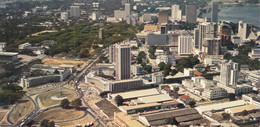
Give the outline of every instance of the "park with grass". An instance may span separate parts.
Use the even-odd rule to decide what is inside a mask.
[[[77,94],[72,90],[63,89],[61,90],[54,90],[46,92],[40,95],[39,96],[39,100],[42,105],[42,106],[47,107],[57,105],[59,105],[63,99],[68,99],[70,101],[74,100],[75,98],[76,100]]]

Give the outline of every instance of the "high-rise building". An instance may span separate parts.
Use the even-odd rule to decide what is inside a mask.
[[[99,20],[100,16],[100,10],[99,3],[95,3],[97,2],[93,3],[92,4],[92,20]]]
[[[212,14],[211,21],[213,22],[217,22],[218,20],[218,2],[213,2],[212,5]]]
[[[61,20],[66,21],[68,20],[69,16],[68,12],[62,12],[61,15]]]
[[[186,7],[186,22],[189,23],[196,23],[197,17],[197,11],[196,4],[187,4]]]
[[[200,51],[202,51],[203,43],[204,40],[202,39],[207,38],[215,38],[217,35],[217,25],[213,23],[211,23],[205,22],[207,23],[202,23],[198,25],[198,38],[194,38],[199,40],[197,41],[199,42],[195,42],[195,47],[197,46]]]
[[[109,46],[109,63],[111,63],[115,62],[115,55],[114,54],[115,50],[115,46],[113,44]]]
[[[164,23],[168,23],[168,10],[161,10],[159,11],[158,24],[158,28],[161,28],[161,24]]]
[[[131,13],[131,4],[130,3],[126,3],[125,6],[125,15],[126,17],[130,17]]]
[[[220,43],[221,39],[219,38],[204,38],[203,47],[203,52],[204,52],[208,55],[219,55],[220,51]]]
[[[122,43],[124,44],[117,44],[115,47],[115,52],[116,58],[115,56],[116,68],[116,80],[130,79],[131,77],[131,45],[127,43]]]
[[[225,62],[221,64],[220,80],[220,83],[223,85],[235,85],[237,84],[238,74],[238,63],[234,63],[236,62],[228,61],[230,62]]]
[[[99,29],[99,39],[102,40],[104,39],[104,29],[100,28],[102,29]]]
[[[179,5],[172,5],[171,10],[171,15],[172,19],[180,21],[182,18],[182,12],[179,8]]]
[[[76,17],[76,18],[80,17],[80,6],[70,6],[70,17]]]
[[[197,48],[198,50],[199,46],[199,30],[200,29],[196,28],[194,30],[194,42],[193,47]]]
[[[231,28],[228,24],[222,23],[221,22],[218,26],[218,29],[219,35],[221,39],[221,46],[227,46],[228,42],[231,42]]]
[[[181,55],[188,55],[192,54],[192,37],[189,33],[185,32],[181,34],[178,39],[178,54]]]

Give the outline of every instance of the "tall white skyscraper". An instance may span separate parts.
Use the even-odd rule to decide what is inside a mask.
[[[70,17],[80,17],[80,6],[70,6]]]
[[[213,2],[212,5],[212,17],[211,18],[212,22],[217,22],[218,20],[218,2]]]
[[[115,48],[114,44],[113,44],[109,46],[109,63],[111,63],[115,62],[115,55],[114,57]]]
[[[68,12],[61,12],[61,20],[66,21],[68,20],[69,16]]]
[[[116,80],[130,79],[131,77],[131,45],[128,43],[122,43],[124,44],[119,44],[115,45],[115,51],[114,56],[115,54],[116,68]]]
[[[186,22],[189,23],[196,23],[197,17],[197,11],[196,4],[187,4],[186,7]]]
[[[126,3],[125,6],[125,15],[126,17],[130,17],[131,13],[131,4],[130,3]]]
[[[186,32],[182,33],[178,38],[178,54],[181,55],[188,55],[192,54],[192,36]]]
[[[237,84],[238,74],[238,63],[232,62],[234,61],[228,61],[230,62],[225,62],[221,64],[220,80],[220,83],[223,85],[235,85]]]
[[[171,15],[172,19],[180,21],[182,18],[182,12],[179,8],[179,5],[172,5],[171,10]]]

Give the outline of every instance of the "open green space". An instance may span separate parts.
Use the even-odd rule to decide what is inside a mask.
[[[33,44],[37,44],[45,40],[53,40],[57,42],[57,43],[53,45],[49,50],[48,48],[47,54],[53,56],[55,55],[59,57],[64,57],[64,56],[73,58],[74,57],[86,58],[91,56],[95,54],[103,48],[96,45],[101,43],[105,47],[113,43],[116,43],[130,37],[133,37],[138,31],[142,29],[142,27],[140,26],[133,26],[125,23],[119,22],[121,23],[95,23],[77,22],[79,23],[70,24],[70,26],[66,27],[66,28],[54,33],[48,33],[42,34],[38,36],[34,36],[28,37],[21,41],[22,42],[29,42]],[[104,31],[104,39],[100,40],[98,36],[99,30],[101,27]],[[14,46],[13,48],[17,47],[17,45],[11,45],[9,46]]]
[[[39,96],[39,99],[42,105],[45,106],[51,106],[60,104],[60,103],[62,99],[58,99],[61,98],[65,98],[69,100],[70,101],[74,100],[77,96],[77,95],[74,91],[70,90],[54,90],[52,91],[51,91],[44,93]]]

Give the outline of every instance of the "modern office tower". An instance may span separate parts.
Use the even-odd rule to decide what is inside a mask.
[[[185,32],[181,34],[178,39],[178,54],[181,55],[188,55],[192,54],[192,36],[190,35],[186,32]]]
[[[197,13],[196,4],[187,4],[186,7],[186,22],[189,23],[196,23],[197,17]]]
[[[114,51],[115,53],[115,48],[114,44],[111,44],[109,47],[109,63],[111,63],[115,62],[115,58]]]
[[[121,0],[121,3],[123,6],[127,3],[131,3],[131,0]]]
[[[208,55],[219,55],[220,53],[220,43],[221,39],[219,38],[204,38],[203,47],[203,52],[204,52]]]
[[[161,28],[161,24],[164,23],[168,23],[168,10],[161,10],[159,11],[158,24],[158,28]]]
[[[180,21],[182,18],[182,12],[179,8],[179,5],[172,5],[171,10],[171,15],[172,19]]]
[[[80,17],[80,6],[70,6],[70,17],[76,17],[76,18]]]
[[[202,51],[203,41],[204,38],[215,38],[217,35],[217,25],[213,23],[202,23],[198,25],[199,34],[198,37],[198,48],[201,52]]]
[[[218,20],[218,2],[213,2],[212,5],[212,14],[211,21],[213,22],[217,22]]]
[[[199,46],[199,30],[200,29],[196,28],[194,30],[194,42],[193,47],[197,48],[198,50]]]
[[[219,31],[219,35],[221,39],[221,46],[227,46],[227,43],[230,42],[231,42],[231,28],[228,24],[222,23],[221,22],[218,26],[218,31],[219,29],[218,33]]]
[[[131,4],[130,3],[126,3],[125,6],[125,17],[130,17],[131,15]]]
[[[230,60],[229,62],[225,62],[221,64],[220,80],[220,83],[223,85],[235,85],[237,84],[238,74],[238,63],[233,62]]]
[[[69,16],[68,12],[61,12],[61,20],[66,21],[68,20]]]
[[[99,20],[100,14],[100,10],[99,3],[92,3],[92,20]]]
[[[116,58],[115,56],[116,68],[116,80],[130,79],[131,77],[131,48],[130,44],[126,43],[122,43],[124,44],[117,44],[115,47],[115,52]]]
[[[100,28],[102,29],[99,29],[99,39],[102,40],[104,39],[104,29]]]
[[[161,34],[167,34],[168,32],[168,25],[166,23],[162,23],[161,26],[160,31],[161,29]]]

